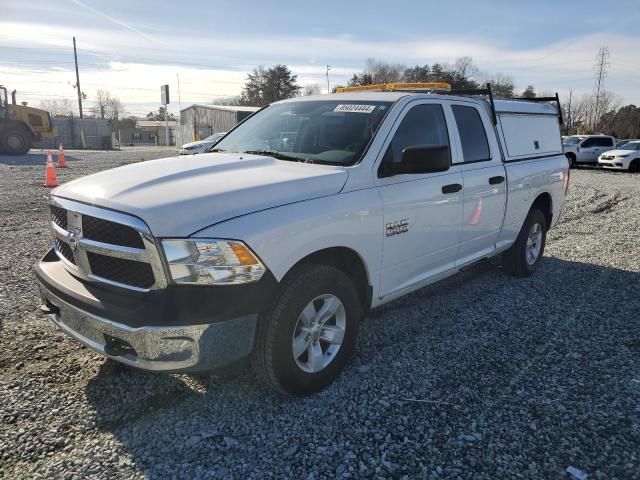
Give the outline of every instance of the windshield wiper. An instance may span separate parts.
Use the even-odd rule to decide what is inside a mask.
[[[262,151],[256,150],[252,150],[250,151],[245,151],[242,153],[251,154],[269,156],[280,160],[284,160],[300,162],[310,162],[310,160],[294,156],[288,155],[275,151],[270,151],[266,150]]]

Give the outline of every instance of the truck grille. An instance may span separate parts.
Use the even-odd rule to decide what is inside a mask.
[[[91,252],[87,252],[89,263],[93,274],[114,282],[131,285],[141,288],[150,288],[154,282],[154,275],[151,266],[147,263],[112,257]]]
[[[65,230],[67,229],[67,211],[64,209],[50,204],[51,213],[51,217],[53,222],[60,227]]]
[[[54,247],[66,260],[75,265],[75,259],[72,251],[68,244],[56,238],[54,241]]]
[[[68,261],[64,265],[71,273],[85,280],[97,283],[101,282],[135,290],[149,290],[167,286],[161,262],[155,242],[146,225],[136,217],[75,202],[69,200],[52,197],[50,205],[52,221],[51,225],[54,249],[59,257]]]
[[[82,215],[82,231],[85,238],[105,243],[143,249],[144,245],[140,234],[133,228],[106,220],[101,219],[86,215]]]

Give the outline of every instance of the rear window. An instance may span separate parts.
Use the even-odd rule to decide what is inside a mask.
[[[479,113],[475,108],[466,106],[454,105],[452,108],[460,137],[463,151],[464,163],[490,160],[490,153],[485,129]]]

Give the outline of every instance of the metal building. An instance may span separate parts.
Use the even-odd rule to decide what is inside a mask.
[[[180,114],[180,123],[178,143],[186,143],[191,141],[203,139],[214,133],[225,132],[229,130],[254,112],[258,110],[258,107],[236,106],[204,105],[194,105],[182,110]]]

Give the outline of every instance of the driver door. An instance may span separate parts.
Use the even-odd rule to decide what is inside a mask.
[[[387,299],[394,298],[438,278],[442,274],[454,268],[461,230],[463,210],[462,193],[463,181],[459,166],[454,165],[446,172],[422,174],[397,174],[386,178],[381,172],[385,169],[378,168],[382,162],[398,162],[405,147],[420,145],[448,145],[452,155],[456,155],[455,149],[451,149],[448,133],[448,124],[452,124],[452,119],[448,119],[441,101],[417,101],[407,105],[396,121],[383,147],[384,156],[379,161],[377,171],[378,190],[382,199],[384,215],[384,234],[379,297]]]

